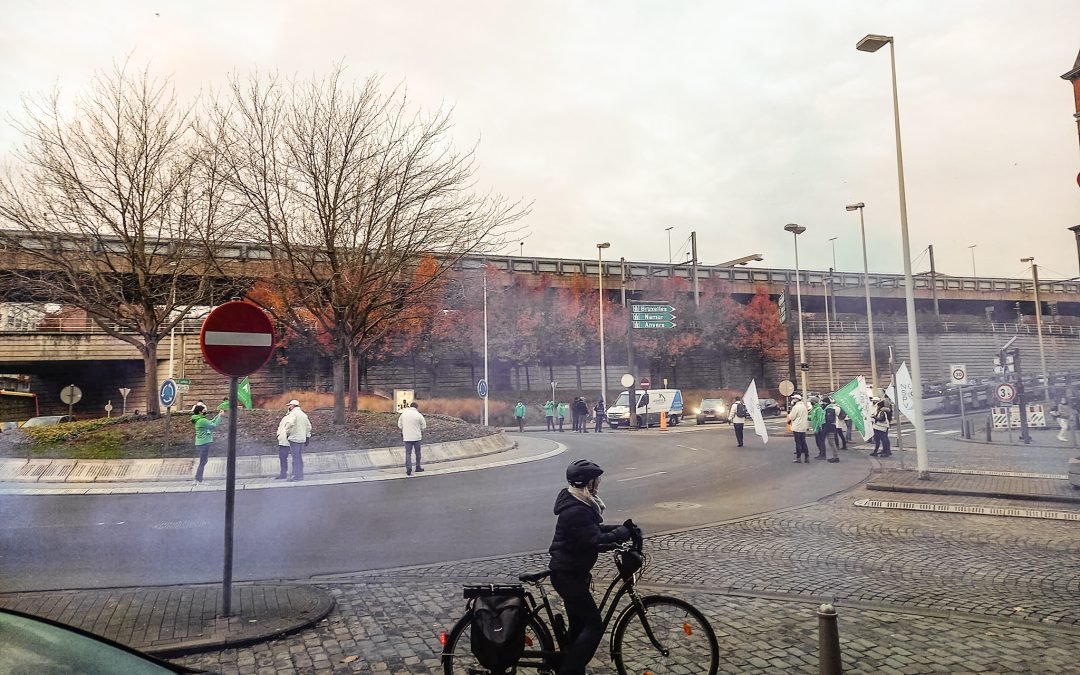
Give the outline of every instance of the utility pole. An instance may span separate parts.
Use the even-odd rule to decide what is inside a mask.
[[[626,333],[628,364],[628,372],[633,378],[633,382],[628,388],[628,430],[632,431],[636,428],[637,416],[636,412],[637,404],[636,392],[638,380],[635,368],[635,363],[632,340],[633,330],[633,324],[632,301],[626,297],[626,277],[624,268],[622,283],[623,304],[627,317],[627,329]]]
[[[624,308],[627,306],[626,299],[626,270],[625,257],[620,257],[620,263],[621,285],[620,290],[621,300],[621,304]]]
[[[698,262],[696,236],[696,232],[692,231],[691,234],[691,241],[692,263],[691,267],[692,275],[692,287],[693,291],[695,308],[699,307],[699,292],[697,268]]]
[[[928,245],[929,252],[931,285],[934,313],[936,318],[940,316],[936,282],[936,272],[933,245]]]
[[[1050,392],[1050,385],[1045,356],[1042,322],[1041,302],[1039,291],[1038,269],[1036,264],[1032,261],[1032,270],[1034,289],[1034,297],[1038,339],[1045,396],[1045,400],[1049,403],[1051,401]]]
[[[784,297],[785,299],[785,324],[787,337],[789,381],[795,384],[796,378],[796,365],[794,347],[794,333],[792,327],[792,306],[790,300],[790,283],[785,283]]]

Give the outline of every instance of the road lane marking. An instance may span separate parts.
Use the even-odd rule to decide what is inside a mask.
[[[656,472],[640,476],[621,479],[618,479],[617,482],[625,482],[643,479],[661,475],[668,473],[665,471]]]
[[[957,434],[961,433],[960,430],[944,430],[946,431],[941,431],[931,432],[939,435],[948,435]]]
[[[696,448],[689,446],[678,444],[677,443],[676,447],[680,447],[688,449],[696,452],[700,452],[700,450]]]

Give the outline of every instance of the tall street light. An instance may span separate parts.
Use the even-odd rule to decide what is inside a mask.
[[[667,239],[669,259],[668,260],[669,266],[672,262],[671,241],[671,231],[673,228],[673,226],[670,226],[664,229],[667,233]]]
[[[978,286],[978,279],[976,269],[975,258],[975,254],[974,250],[977,246],[976,244],[968,245],[969,250],[971,254],[972,266],[972,271],[973,277],[976,281],[976,290]]]
[[[1073,232],[1075,236],[1077,246],[1078,258],[1080,260],[1080,225],[1074,225],[1067,228]],[[1080,121],[1077,122],[1080,124]]]
[[[792,223],[784,225],[784,230],[790,232],[794,235],[795,247],[795,264],[799,343],[800,365],[800,375],[801,393],[803,401],[807,401],[807,376],[805,366],[806,362],[802,318],[801,291],[800,276],[798,257],[798,235],[806,231],[805,227]]]
[[[830,271],[830,278],[829,291],[832,313],[834,320],[836,319],[837,314],[835,300],[835,289],[833,275],[834,271],[838,271],[836,260],[835,240],[839,237],[832,237],[829,239],[832,250],[832,257],[833,265]]]
[[[603,272],[602,251],[610,247],[610,242],[597,243],[599,265],[598,272],[599,302],[599,330],[600,352],[600,360],[601,398],[607,406],[606,385],[605,342],[604,327],[604,305]]]
[[[1043,336],[1041,306],[1041,301],[1039,293],[1039,285],[1037,264],[1034,263],[1034,257],[1026,257],[1019,260],[1025,263],[1031,263],[1031,268],[1033,280],[1033,290],[1038,337],[1045,397],[1046,401],[1050,402],[1050,386],[1046,362]]]
[[[892,36],[867,35],[857,43],[856,48],[861,51],[875,52],[888,43],[890,50],[890,57],[898,179],[903,260],[904,266],[908,337],[911,365],[912,390],[911,395],[914,411],[913,424],[915,428],[918,478],[927,481],[929,477],[926,435],[923,414],[921,366],[920,362],[914,298],[914,285],[911,262],[905,185],[903,164],[896,73],[894,40]]]
[[[876,395],[878,379],[872,309],[869,284],[868,265],[863,211],[866,203],[860,202],[845,207],[848,212],[858,210],[860,218],[860,230],[864,263],[864,285],[865,299],[868,327],[868,335],[871,369],[871,390]]]

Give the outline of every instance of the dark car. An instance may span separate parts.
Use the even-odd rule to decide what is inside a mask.
[[[778,417],[782,412],[782,407],[776,400],[769,398],[759,400],[759,407],[763,416],[767,416]]]
[[[0,609],[0,671],[7,673],[77,673],[89,675],[192,673],[204,672],[160,660],[120,644],[73,627],[50,620],[7,609]]]
[[[695,410],[696,423],[700,425],[709,422],[728,422],[727,416],[728,410],[723,400],[718,398],[703,399]]]

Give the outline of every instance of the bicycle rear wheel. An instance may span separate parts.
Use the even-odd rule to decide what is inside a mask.
[[[471,616],[465,615],[455,626],[448,635],[442,653],[443,675],[486,675],[491,672],[483,668],[472,654],[471,643]],[[551,656],[557,651],[552,637],[548,628],[534,617],[530,617],[526,630],[526,642],[525,651],[516,668],[508,672],[520,672],[524,669],[531,669],[543,675],[554,675],[557,669],[553,664]]]
[[[654,675],[714,675],[718,672],[719,652],[718,643],[713,629],[704,615],[687,602],[676,598],[655,595],[642,598],[640,606],[630,608],[619,618],[612,636],[611,656],[619,674],[628,675],[648,672]],[[645,629],[646,621],[655,641],[668,652],[666,657],[656,646]]]

